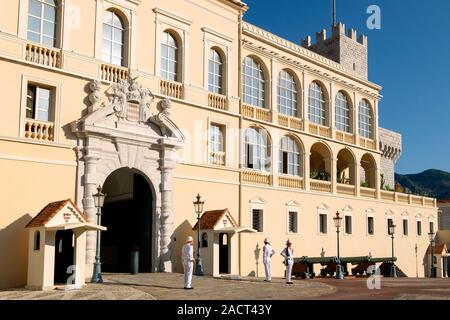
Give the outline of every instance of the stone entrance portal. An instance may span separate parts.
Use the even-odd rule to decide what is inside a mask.
[[[129,168],[137,171],[151,186],[152,197],[151,233],[153,241],[148,244],[151,248],[145,252],[151,252],[151,262],[147,263],[152,272],[172,272],[171,256],[172,246],[171,239],[173,231],[172,190],[173,170],[177,161],[177,150],[181,148],[185,139],[180,130],[170,119],[171,100],[166,99],[152,105],[154,98],[150,91],[141,86],[135,79],[127,79],[114,84],[107,91],[108,102],[102,103],[101,92],[102,84],[98,81],[92,81],[89,85],[91,92],[89,99],[92,104],[89,106],[87,115],[71,124],[72,130],[78,138],[78,159],[77,202],[85,211],[89,222],[96,222],[96,210],[92,196],[99,185],[104,186],[109,175],[122,168]],[[96,238],[94,232],[87,234],[86,261],[86,278],[91,278],[95,256]]]
[[[152,235],[153,225],[154,206],[152,192],[149,184],[146,180],[138,171],[127,168],[123,168],[114,172],[107,178],[102,191],[107,195],[102,216],[102,225],[106,227],[107,231],[102,234],[101,245],[102,271],[106,272],[110,272],[130,273],[131,254],[137,254],[139,263],[139,272],[151,272],[152,243],[154,238]]]

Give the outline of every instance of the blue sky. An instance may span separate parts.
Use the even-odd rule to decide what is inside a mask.
[[[380,126],[403,133],[403,154],[395,170],[400,173],[418,173],[430,168],[450,171],[450,0],[337,0],[337,20],[345,23],[346,28],[352,27],[368,36],[369,48],[369,80],[383,86],[383,99],[380,104]],[[314,38],[315,32],[331,26],[331,0],[279,0],[275,1],[261,0],[243,0],[251,7],[243,19],[298,44],[302,38],[309,34]],[[369,16],[366,12],[368,5],[378,5],[381,9],[381,30],[368,30],[366,23]]]

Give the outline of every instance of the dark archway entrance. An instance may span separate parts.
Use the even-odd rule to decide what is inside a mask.
[[[138,252],[139,262],[139,272],[151,272],[152,262],[152,227],[153,205],[152,192],[148,182],[139,172],[127,168],[123,168],[112,173],[105,182],[103,190],[107,195],[102,216],[102,225],[107,227],[107,232],[102,232],[101,247],[101,253],[102,271],[107,272],[112,272],[129,273],[131,270],[131,256],[133,252]]]
[[[222,274],[229,274],[229,239],[228,234],[224,233],[223,233],[219,235],[219,273]]]
[[[74,265],[74,234],[72,230],[61,230],[56,232],[55,241],[55,257],[54,280],[54,284],[65,284],[70,275],[67,272],[69,266]]]

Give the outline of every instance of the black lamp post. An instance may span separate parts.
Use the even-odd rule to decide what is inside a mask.
[[[196,262],[195,275],[199,276],[203,276],[204,274],[202,265],[202,261],[200,255],[200,223],[201,215],[203,211],[204,201],[201,201],[201,197],[198,193],[197,197],[197,201],[193,202],[195,209],[196,214],[197,212],[198,228],[198,240],[197,249]]]
[[[100,243],[100,230],[97,230],[96,252],[93,275],[91,281],[94,283],[103,283],[101,272],[100,249],[101,248]],[[102,193],[102,187],[98,186],[96,194],[93,194],[94,204],[97,209],[97,225],[101,226],[101,212],[104,202],[106,195]]]
[[[393,224],[389,226],[389,232],[391,236],[392,242],[392,261],[390,275],[391,278],[397,278],[396,268],[395,264],[394,247],[394,236],[396,227],[397,226]]]
[[[340,217],[340,213],[338,212],[337,212],[335,217],[333,218],[336,229],[337,235],[337,256],[336,275],[336,279],[342,280],[343,278],[344,280],[340,258],[340,252],[339,237],[340,229],[342,222],[342,217]]]
[[[436,278],[436,272],[434,260],[434,251],[435,239],[435,235],[431,230],[429,234],[428,234],[430,241],[431,256],[430,271],[430,278]]]

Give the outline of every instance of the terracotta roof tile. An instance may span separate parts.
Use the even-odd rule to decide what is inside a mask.
[[[82,213],[80,209],[73,203],[71,199],[66,200],[58,201],[50,203],[41,210],[26,226],[26,228],[40,227],[44,226],[62,209],[69,203],[70,203],[75,210],[87,221],[86,215]]]
[[[433,249],[434,254],[440,254],[445,251],[446,253],[447,249],[447,248],[445,244],[439,244],[434,246],[434,251]],[[427,249],[427,253],[425,254],[431,254],[431,249],[430,244]]]
[[[200,223],[200,229],[205,230],[209,230],[214,229],[217,224],[220,220],[229,210],[228,209],[224,209],[220,210],[207,211],[201,216]],[[195,230],[199,227],[197,222],[193,228],[193,230]]]

